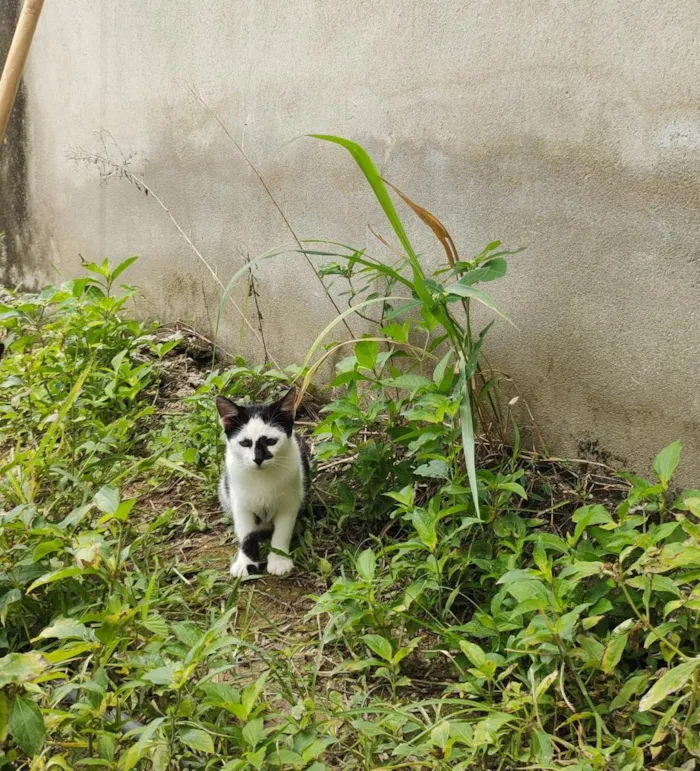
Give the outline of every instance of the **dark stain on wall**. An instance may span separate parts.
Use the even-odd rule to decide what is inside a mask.
[[[17,95],[7,130],[4,144],[0,145],[0,234],[5,233],[0,238],[0,284],[6,286],[22,284],[29,255],[29,238],[26,141],[26,90],[22,81]],[[0,5],[0,68],[4,64],[11,42],[22,0],[4,0]]]

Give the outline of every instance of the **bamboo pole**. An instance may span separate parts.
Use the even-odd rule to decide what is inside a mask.
[[[25,0],[21,10],[13,38],[0,79],[0,145],[4,143],[5,133],[13,106],[36,27],[44,4],[44,0]]]

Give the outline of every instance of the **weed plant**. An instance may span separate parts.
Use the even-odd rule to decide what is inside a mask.
[[[700,491],[672,488],[682,449],[677,441],[658,453],[650,478],[620,473],[615,494],[592,499],[582,489],[564,502],[545,500],[539,467],[521,454],[516,426],[497,401],[495,382],[479,356],[488,329],[473,330],[472,301],[503,315],[480,285],[505,276],[510,253],[495,241],[470,260],[463,260],[437,218],[401,195],[440,240],[447,260],[428,275],[412,246],[386,187],[363,148],[338,138],[324,137],[351,151],[381,204],[400,245],[391,264],[348,246],[302,242],[307,256],[329,260],[318,272],[328,280],[347,280],[349,306],[320,334],[301,366],[287,371],[249,366],[242,360],[206,371],[186,394],[172,393],[172,369],[185,344],[127,316],[132,288],[116,286],[129,264],[85,264],[87,276],[35,294],[3,294],[0,327],[5,349],[0,372],[0,769],[304,769],[577,769],[691,769],[700,755]],[[313,430],[317,471],[310,515],[300,522],[296,561],[307,577],[231,581],[226,572],[231,547],[219,522],[214,493],[222,449],[212,398],[219,390],[238,398],[266,398],[296,379],[305,391],[321,365],[341,349],[332,394]],[[378,327],[364,337],[321,347],[342,319],[374,307],[380,309]],[[477,467],[476,437],[479,429],[510,430],[511,449],[485,467]],[[280,607],[279,615],[260,610],[267,601]]]

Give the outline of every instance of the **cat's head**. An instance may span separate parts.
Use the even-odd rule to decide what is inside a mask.
[[[247,405],[237,404],[222,396],[217,396],[216,403],[222,425],[224,429],[229,450],[240,465],[252,468],[264,469],[275,464],[277,455],[291,440],[295,414],[296,392],[294,387],[279,400],[271,403]]]

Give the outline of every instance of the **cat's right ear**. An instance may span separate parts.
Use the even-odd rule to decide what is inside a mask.
[[[216,405],[220,417],[220,421],[223,427],[225,432],[229,432],[233,430],[235,426],[240,420],[240,409],[235,403],[224,397],[216,396]]]

